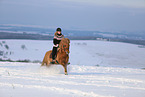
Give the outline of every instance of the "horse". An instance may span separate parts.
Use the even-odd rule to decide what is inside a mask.
[[[59,43],[59,47],[57,53],[56,60],[54,64],[59,64],[63,66],[65,74],[65,75],[69,74],[67,72],[67,68],[69,57],[69,52],[70,40],[67,38],[62,38],[61,42]],[[52,62],[52,58],[50,57],[52,52],[52,50],[51,50],[46,52],[42,62],[41,66],[44,66],[45,65],[49,67],[51,65],[53,65],[49,63]]]

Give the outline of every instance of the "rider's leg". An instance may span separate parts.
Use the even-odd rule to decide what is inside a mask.
[[[56,62],[55,61],[55,57],[57,52],[57,47],[53,47],[52,54],[52,63]]]

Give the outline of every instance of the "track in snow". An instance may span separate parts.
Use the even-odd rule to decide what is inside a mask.
[[[1,62],[0,65],[0,97],[24,97],[28,96],[39,97],[49,97],[47,96],[60,97],[144,97],[145,95],[145,71],[140,69],[123,68],[115,67],[106,67],[88,66],[84,66],[72,65],[68,66],[69,74],[67,76],[63,74],[63,67],[61,66],[53,66],[49,68],[44,67],[40,68],[40,64],[28,63],[17,63],[5,62]]]

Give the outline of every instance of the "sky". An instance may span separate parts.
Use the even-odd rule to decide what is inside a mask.
[[[48,27],[61,27],[62,29],[79,30],[91,30],[111,32],[134,32],[138,33],[141,32],[145,32],[145,0],[0,0],[0,24],[11,24],[32,25],[36,25]]]

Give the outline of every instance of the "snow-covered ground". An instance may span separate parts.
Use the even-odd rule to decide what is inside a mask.
[[[96,41],[88,41],[80,40],[81,41],[72,40],[70,46],[71,44],[70,51],[70,65],[68,65],[68,75],[64,75],[63,67],[61,65],[53,66],[49,68],[45,67],[40,67],[40,63],[30,63],[8,62],[0,62],[0,97],[145,97],[145,70],[142,68],[145,68],[145,48],[139,48],[138,45],[123,43],[114,42]],[[52,41],[47,41],[25,40],[0,40],[0,50],[4,52],[4,56],[0,56],[1,58],[6,59],[10,58],[12,60],[21,60],[28,59],[32,61],[37,60],[41,61],[43,58],[46,51],[52,49]],[[9,45],[7,50],[5,45]]]

